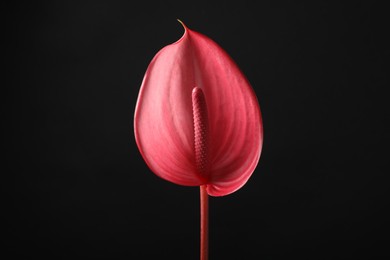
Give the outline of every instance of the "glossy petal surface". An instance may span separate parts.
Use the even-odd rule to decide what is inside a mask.
[[[185,27],[185,33],[177,42],[167,46],[158,52],[149,65],[143,80],[137,103],[134,121],[136,142],[144,159],[152,171],[157,175],[167,180],[180,185],[196,186],[207,184],[207,191],[210,196],[222,196],[234,192],[245,184],[253,172],[259,160],[263,139],[263,130],[260,110],[256,96],[248,81],[227,53],[213,41],[207,37]],[[207,159],[208,165],[206,173],[201,174],[197,168],[195,160],[193,111],[192,102],[192,92],[195,87],[200,88],[203,92],[205,101],[207,105],[208,145]]]

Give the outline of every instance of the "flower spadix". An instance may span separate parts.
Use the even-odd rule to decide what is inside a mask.
[[[162,178],[179,185],[194,186],[207,185],[207,194],[214,196],[221,196],[229,194],[237,190],[247,182],[257,165],[260,156],[263,140],[263,130],[260,110],[256,96],[247,79],[226,52],[212,40],[205,36],[189,29],[183,25],[185,30],[183,36],[176,42],[161,49],[152,60],[146,71],[139,94],[135,111],[134,124],[136,141],[139,149],[148,166],[154,173]]]

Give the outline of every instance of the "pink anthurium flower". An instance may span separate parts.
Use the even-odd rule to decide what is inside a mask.
[[[159,51],[150,63],[143,80],[136,107],[134,123],[136,141],[143,158],[154,173],[164,179],[180,185],[200,186],[201,224],[200,260],[208,260],[208,194],[214,196],[224,196],[241,188],[251,176],[259,160],[263,139],[263,128],[260,110],[256,96],[248,81],[227,53],[213,41],[207,37],[189,29],[183,24],[185,32],[181,39]]]
[[[161,178],[180,185],[193,186],[205,186],[208,194],[214,196],[223,196],[231,193],[242,187],[250,177],[258,163],[263,143],[263,130],[261,114],[256,96],[247,79],[226,52],[212,40],[205,36],[189,29],[183,24],[185,31],[183,36],[176,42],[167,46],[158,52],[149,65],[143,80],[136,107],[134,123],[136,142],[143,157],[150,169]]]

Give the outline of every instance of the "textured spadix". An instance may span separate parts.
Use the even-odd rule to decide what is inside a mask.
[[[185,31],[183,36],[177,42],[167,46],[158,52],[149,65],[143,80],[136,107],[134,123],[136,142],[143,157],[147,164],[154,173],[162,178],[177,184],[191,186],[207,185],[208,194],[214,196],[222,196],[234,192],[245,184],[253,172],[259,160],[263,139],[263,130],[260,110],[256,96],[248,81],[227,53],[212,40],[201,34],[184,27]]]

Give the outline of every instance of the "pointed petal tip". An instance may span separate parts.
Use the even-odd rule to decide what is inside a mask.
[[[179,19],[176,20],[182,25],[185,30],[187,30],[187,28],[185,24]]]
[[[180,42],[184,39],[187,34],[188,29],[189,30],[187,26],[179,19],[176,20],[181,24],[184,29],[184,32],[181,38],[174,43],[175,44],[179,43]]]

